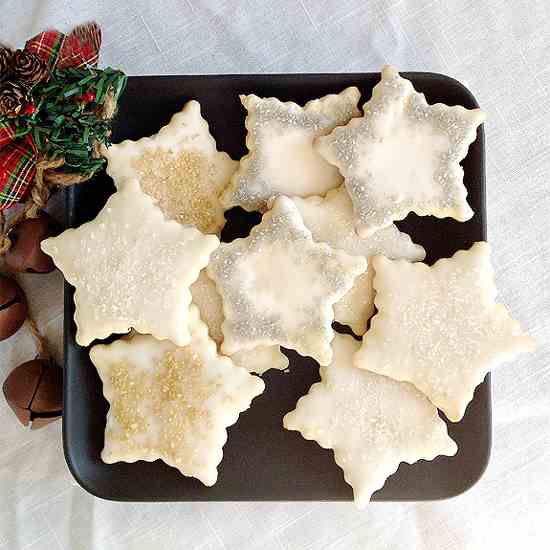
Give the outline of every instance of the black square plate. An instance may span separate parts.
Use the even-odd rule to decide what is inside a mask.
[[[290,352],[290,374],[270,371],[264,376],[266,390],[230,429],[217,484],[210,489],[159,461],[106,465],[101,460],[107,404],[102,395],[101,382],[88,356],[88,350],[75,344],[73,287],[65,285],[65,376],[63,434],[66,459],[73,475],[84,488],[95,495],[108,499],[141,501],[350,500],[353,494],[333,460],[333,453],[282,428],[282,418],[319,378],[317,363]],[[244,112],[237,96],[241,93],[251,93],[304,103],[308,100],[354,85],[360,89],[363,103],[370,97],[372,88],[379,80],[379,74],[299,74],[293,75],[246,75],[131,77],[121,103],[112,140],[135,139],[155,133],[189,99],[198,99],[219,148],[238,160],[245,152]],[[413,465],[402,464],[399,469],[374,496],[374,500],[426,500],[446,498],[463,492],[477,481],[486,467],[490,452],[491,415],[489,377],[478,388],[463,420],[448,427],[459,448],[458,454],[453,458],[441,457],[432,462],[422,461]],[[482,128],[463,163],[469,202],[476,215],[466,223],[411,215],[397,225],[426,248],[428,264],[486,238],[485,219],[484,142]],[[67,226],[77,226],[95,217],[114,189],[110,178],[103,173],[90,181],[67,190]],[[425,93],[430,103],[440,102],[472,108],[478,105],[466,87],[449,77],[430,73],[408,73],[416,88]],[[241,213],[232,211],[224,238],[229,241],[250,221]]]

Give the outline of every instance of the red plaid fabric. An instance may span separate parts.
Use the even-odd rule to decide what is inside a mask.
[[[36,172],[36,163],[38,152],[35,144],[30,134],[20,139],[16,139],[15,126],[10,118],[0,118],[0,211],[9,208],[25,198],[33,182]],[[51,71],[97,65],[101,41],[101,29],[96,23],[88,23],[75,28],[68,36],[56,30],[45,31],[27,41],[25,50],[34,53],[46,62]]]
[[[47,62],[50,69],[80,68],[84,66],[96,66],[98,62],[99,52],[101,44],[101,30],[98,24],[92,22],[77,26],[68,36],[56,30],[44,31],[28,41],[25,46],[25,50],[34,53]]]
[[[30,188],[36,173],[36,164],[38,153],[33,139],[28,135],[23,138],[15,141],[2,148],[0,155],[0,210],[6,209],[14,205],[25,198]]]
[[[65,39],[60,49],[57,68],[62,69],[71,67],[78,68],[85,66],[96,66],[98,62],[99,52],[101,44],[101,28],[95,23],[89,23],[76,27]]]
[[[4,121],[0,121],[0,150],[1,150],[15,139],[15,126],[8,118]]]
[[[25,50],[35,54],[48,64],[49,70],[54,70],[57,65],[59,57],[59,53],[65,40],[65,35],[59,31],[53,30],[49,30],[41,33],[27,41],[25,46]]]

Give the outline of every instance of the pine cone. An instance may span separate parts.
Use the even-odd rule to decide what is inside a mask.
[[[26,100],[26,89],[19,83],[11,81],[6,81],[0,89],[0,116],[4,115],[17,115]]]
[[[13,56],[13,52],[9,48],[5,48],[0,46],[0,82],[7,80],[11,73],[12,67]]]
[[[16,50],[13,56],[13,77],[26,83],[30,83],[35,84],[39,82],[47,80],[49,77],[49,71],[45,62],[35,54],[22,50]]]

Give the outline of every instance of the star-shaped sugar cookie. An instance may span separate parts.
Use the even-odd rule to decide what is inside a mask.
[[[247,210],[265,211],[268,200],[280,194],[305,197],[313,195],[320,195],[341,184],[342,179],[336,168],[323,159],[313,148],[313,139],[330,133],[336,126],[346,124],[351,118],[360,114],[357,108],[360,94],[357,88],[350,87],[337,94],[332,94],[307,102],[304,107],[292,102],[282,102],[275,98],[261,98],[254,95],[241,96],[241,101],[248,113],[246,119],[248,154],[241,159],[238,170],[231,179],[231,184],[223,194],[223,202],[227,208],[240,205]]]
[[[215,343],[208,337],[207,328],[200,320],[196,306],[190,306],[190,323],[191,339],[187,346],[179,347],[168,341],[160,341],[149,335],[137,334],[130,338],[118,340],[108,345],[95,345],[89,353],[103,383],[103,392],[110,405],[105,432],[105,444],[101,456],[104,462],[112,463],[120,461],[133,462],[140,460],[153,461],[159,459],[176,468],[184,475],[197,478],[209,487],[215,483],[218,475],[217,468],[223,457],[222,449],[227,439],[226,428],[236,422],[240,413],[249,408],[252,399],[263,392],[264,384],[261,379],[234,365],[231,359],[217,355]]]
[[[449,216],[461,221],[471,218],[473,213],[466,200],[467,192],[463,184],[463,170],[459,163],[467,154],[469,145],[476,139],[476,130],[486,117],[480,109],[468,110],[461,106],[449,106],[442,104],[429,105],[423,94],[415,91],[410,81],[402,78],[393,67],[387,66],[382,71],[382,81],[374,88],[371,100],[364,104],[364,117],[352,119],[346,127],[336,128],[330,135],[316,139],[315,148],[325,159],[340,170],[353,203],[359,235],[366,236],[403,218],[411,211],[419,215],[433,215],[441,218]]]
[[[364,239],[358,236],[355,227],[352,203],[343,185],[337,189],[329,191],[325,197],[295,198],[294,202],[298,209],[307,228],[311,231],[313,238],[316,242],[325,242],[334,248],[342,250],[352,255],[362,256],[369,260],[373,255],[382,254],[391,258],[403,258],[414,262],[425,259],[425,251],[422,246],[414,244],[408,235],[399,231],[397,227],[393,224],[376,232]],[[368,320],[374,312],[374,291],[372,287],[373,269],[369,267],[367,272],[357,277],[352,288],[334,307],[335,321],[350,326],[357,335],[366,333]]]
[[[414,463],[421,459],[431,460],[440,455],[453,456],[457,450],[456,444],[448,435],[445,423],[439,418],[436,407],[412,385],[352,367],[352,358],[360,344],[348,335],[336,335],[333,342],[334,355],[331,364],[320,369],[321,381],[313,385],[306,396],[300,398],[294,410],[285,415],[283,422],[285,429],[299,431],[305,439],[316,441],[322,448],[333,449],[336,463],[343,469],[345,481],[352,486],[356,505],[362,509],[369,501],[372,494],[383,486],[387,478],[395,472],[401,462]]]
[[[222,299],[213,280],[207,274],[204,268],[195,282],[191,285],[190,289],[192,297],[192,301],[198,308],[202,321],[207,325],[210,337],[215,341],[218,346],[221,346],[223,339],[222,325],[223,321],[223,308]]]
[[[253,228],[249,237],[222,244],[212,256],[207,270],[222,296],[225,320],[222,325],[224,337],[222,350],[228,354],[262,345],[279,345],[294,349],[300,354],[313,357],[321,364],[329,364],[332,354],[330,343],[334,335],[331,326],[334,317],[332,306],[352,287],[354,279],[366,270],[366,260],[332,248],[324,243],[314,243],[310,232],[304,225],[298,210],[290,198],[280,196],[273,202],[272,209],[265,213],[260,224]]]
[[[490,370],[504,361],[513,360],[519,353],[534,350],[534,342],[511,317],[504,306],[495,302],[497,292],[494,284],[489,245],[484,242],[477,242],[467,251],[458,251],[452,258],[439,260],[431,267],[421,263],[414,264],[401,260],[392,261],[380,255],[373,259],[377,314],[372,318],[369,331],[364,335],[362,346],[354,358],[355,366],[400,380],[411,382],[454,422],[461,420],[476,388]]]
[[[103,153],[108,161],[107,172],[113,179],[118,189],[122,189],[128,180],[138,179],[142,190],[154,199],[167,218],[196,227],[204,233],[219,234],[225,223],[224,211],[219,198],[239,164],[224,153],[217,150],[216,143],[209,130],[208,124],[201,115],[200,104],[193,100],[186,103],[183,109],[172,117],[171,121],[156,134],[136,141],[127,140],[104,149]]]
[[[210,336],[216,343],[219,351],[223,340],[222,324],[224,319],[222,299],[214,283],[204,269],[191,287],[192,302],[198,307],[202,321],[207,325]],[[249,350],[241,350],[234,353],[230,356],[234,363],[253,373],[262,374],[270,369],[283,370],[289,366],[288,358],[281,352],[280,346],[274,345],[272,346],[259,346]]]
[[[167,220],[151,198],[142,192],[137,181],[131,180],[120,190],[112,195],[95,219],[75,229],[68,229],[59,236],[42,241],[42,249],[53,258],[55,264],[63,273],[67,281],[75,287],[75,322],[77,327],[76,340],[80,346],[89,345],[93,340],[105,338],[113,333],[123,333],[133,328],[143,333],[149,333],[160,339],[169,339],[179,345],[186,345],[190,337],[187,327],[188,310],[191,299],[189,288],[198,276],[201,269],[207,265],[210,255],[220,242],[216,236],[201,234],[197,229]]]

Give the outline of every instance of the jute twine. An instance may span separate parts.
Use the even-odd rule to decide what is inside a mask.
[[[38,328],[36,323],[30,314],[28,312],[27,319],[31,333],[34,338],[36,342],[37,350],[37,357],[46,361],[52,360],[52,356],[49,350],[46,339],[40,332]]]

